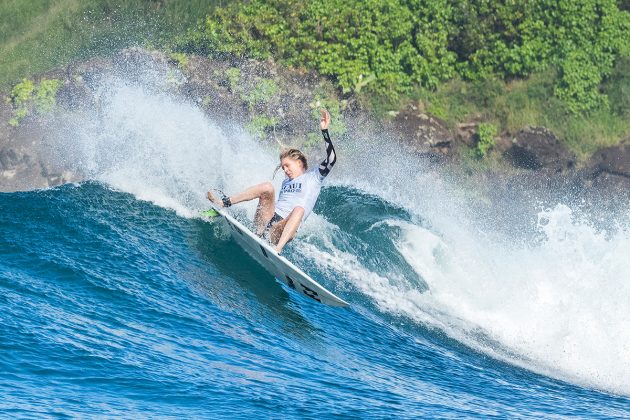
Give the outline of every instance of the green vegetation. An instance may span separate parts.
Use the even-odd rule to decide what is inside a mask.
[[[336,137],[343,135],[348,131],[341,113],[347,104],[347,102],[345,101],[340,102],[331,95],[327,93],[324,89],[319,89],[314,94],[312,103],[310,105],[312,109],[311,115],[315,123],[319,123],[321,116],[321,109],[324,108],[331,114],[331,123],[329,127],[329,132]],[[319,141],[320,134],[316,134]]]
[[[318,124],[321,118],[321,108],[327,109],[331,116],[331,123],[328,129],[331,134],[336,137],[342,136],[347,132],[347,128],[341,112],[347,104],[346,100],[340,102],[324,89],[320,88],[314,93],[313,101],[309,104],[312,109],[311,114],[314,125]],[[321,146],[321,133],[309,132],[303,146],[308,149]]]
[[[173,52],[169,54],[170,59],[177,65],[179,69],[185,72],[188,70],[189,66],[189,56],[183,53]]]
[[[272,104],[277,104],[278,94],[281,91],[278,85],[273,79],[260,78],[252,89],[248,90],[241,83],[241,70],[235,67],[230,67],[225,73],[230,89],[234,93],[239,93],[241,99],[248,107],[251,114],[256,109],[261,114],[255,114],[245,128],[253,136],[261,138],[271,129],[272,129],[278,124],[278,118],[270,115],[272,113],[269,109]]]
[[[599,147],[611,145],[630,134],[630,8],[625,0],[531,0],[492,2],[485,0],[313,0],[305,3],[292,0],[236,0],[232,2],[195,0],[5,0],[0,3],[0,89],[5,91],[22,79],[69,62],[111,52],[136,44],[166,50],[183,71],[187,70],[189,53],[218,57],[271,58],[292,67],[314,70],[327,77],[344,98],[343,102],[325,103],[332,96],[316,93],[314,103],[319,102],[333,112],[333,130],[346,131],[341,119],[336,115],[351,101],[369,107],[382,117],[410,101],[419,102],[424,109],[454,127],[462,121],[491,122],[499,134],[512,133],[528,125],[549,127],[582,159]],[[269,108],[279,88],[275,81],[261,80],[246,94],[239,69],[233,66],[222,75],[233,93],[238,93],[251,110]],[[26,95],[30,87],[24,81],[15,86],[12,98],[17,123],[30,111],[17,105],[19,94]],[[276,124],[268,111],[252,120],[252,129],[263,132]],[[42,95],[42,104],[52,99],[53,86],[43,87],[41,83],[27,95]],[[480,141],[478,155],[486,155],[491,147]],[[172,74],[172,84],[179,80]]]
[[[199,29],[191,31],[178,42],[182,50],[215,56],[224,54],[245,55],[261,59],[271,57],[284,60],[288,65],[309,67],[333,78],[344,92],[358,92],[368,87],[372,93],[395,96],[409,91],[414,84],[433,86],[453,75],[454,55],[446,49],[448,32],[442,29],[443,20],[440,1],[430,7],[406,7],[396,0],[349,0],[319,0],[301,3],[289,0],[264,1],[254,0],[246,2],[235,2],[214,11]]]
[[[569,0],[508,2],[427,0],[423,2],[399,0],[317,0],[301,3],[290,0],[252,0],[245,2],[234,2],[213,12],[199,28],[191,31],[179,41],[181,49],[210,55],[233,54],[261,58],[274,57],[294,66],[309,67],[332,77],[344,92],[359,92],[365,87],[374,94],[392,96],[409,93],[418,86],[431,89],[456,75],[471,81],[495,77],[505,80],[526,76],[553,67],[558,69],[553,92],[566,106],[566,110],[576,115],[607,105],[606,95],[599,92],[600,83],[611,73],[618,54],[630,54],[630,40],[626,35],[630,27],[630,13],[620,10],[615,0]]]
[[[14,86],[8,99],[12,103],[15,108],[20,107],[32,99],[33,92],[35,91],[35,86],[33,82],[27,79],[23,79],[22,81]]]
[[[203,99],[202,97],[202,102],[201,104],[203,108],[208,108],[212,105],[213,101],[213,100],[212,96],[206,95],[204,95]]]
[[[578,156],[585,157],[599,146],[610,144],[630,134],[626,118],[630,112],[630,36],[630,13],[614,0],[527,0],[519,2],[489,2],[485,0],[425,0],[421,2],[406,0],[318,0],[300,3],[289,0],[236,1],[212,11],[202,23],[177,40],[176,48],[213,57],[229,55],[279,60],[290,66],[313,69],[329,77],[344,95],[354,94],[382,115],[410,98],[424,103],[427,110],[452,125],[465,120],[497,121],[499,132],[513,132],[529,125],[544,125],[555,131]]]
[[[56,98],[57,92],[62,83],[60,80],[54,79],[49,80],[47,79],[42,79],[39,84],[36,96],[34,100],[36,107],[39,112],[50,112],[56,105]]]
[[[628,118],[630,115],[630,57],[622,57],[617,62],[608,81],[605,85],[605,93],[608,97],[610,99],[611,109],[615,115]]]
[[[32,111],[42,114],[52,111],[56,105],[56,95],[58,90],[62,83],[59,79],[42,79],[37,86],[32,81],[24,78],[23,81],[15,85],[7,99],[13,105],[13,116],[9,121],[10,126],[18,126],[22,119],[29,115]]]
[[[229,86],[231,92],[237,92],[239,89],[239,85],[241,77],[241,70],[236,67],[231,67],[224,72],[227,78]]]
[[[494,147],[495,143],[496,143],[495,138],[497,134],[497,129],[495,125],[489,123],[485,123],[481,122],[483,123],[479,123],[475,134],[476,142],[476,146],[475,150],[478,156],[482,158],[485,157],[489,150]]]
[[[450,47],[459,55],[460,75],[474,80],[492,73],[504,78],[523,77],[554,67],[558,69],[553,93],[564,102],[568,111],[577,114],[596,109],[606,104],[606,98],[598,92],[598,88],[603,79],[610,74],[617,56],[630,53],[630,41],[626,34],[630,26],[630,14],[620,11],[615,0],[571,0],[504,2],[488,2],[479,0],[470,2],[459,2],[454,11],[456,27],[455,44]]]
[[[247,131],[254,137],[262,138],[268,130],[273,128],[278,122],[277,118],[271,117],[264,115],[258,115],[253,117],[246,127]]]
[[[20,121],[28,115],[29,111],[28,103],[32,98],[33,93],[35,89],[33,82],[27,79],[23,79],[23,81],[15,86],[12,90],[9,98],[7,98],[12,104],[14,109],[13,112],[13,116],[9,121],[9,125],[14,126],[19,125]]]
[[[620,60],[608,81],[603,86],[603,92],[610,92],[609,100],[610,108],[604,107],[593,111],[586,115],[571,115],[566,112],[563,102],[553,94],[554,70],[537,73],[525,79],[518,79],[508,82],[492,79],[470,82],[455,79],[441,85],[435,90],[418,90],[411,98],[420,102],[428,112],[442,119],[453,129],[458,122],[474,120],[495,122],[499,133],[513,133],[527,126],[544,126],[551,130],[582,160],[586,159],[599,148],[615,145],[622,139],[630,135],[630,125],[628,121],[630,114],[630,78],[623,68],[629,62]]]
[[[252,90],[246,93],[244,92],[241,93],[241,99],[246,102],[251,112],[257,105],[271,103],[279,92],[278,86],[274,80],[262,78],[255,86]]]
[[[145,45],[164,46],[168,40],[185,31],[211,10],[215,1],[198,0],[2,0],[0,6],[0,90],[4,90],[21,79],[73,61],[110,53],[131,45]]]

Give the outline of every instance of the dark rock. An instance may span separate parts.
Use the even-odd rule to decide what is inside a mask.
[[[591,188],[617,192],[624,191],[630,191],[630,138],[627,138],[619,145],[602,149],[595,153],[587,163],[580,174],[586,184]]]
[[[183,82],[183,77],[172,70],[175,66],[169,65],[169,60],[165,53],[157,51],[151,51],[139,48],[129,48],[113,56],[110,67],[101,68],[101,71],[110,69],[116,74],[123,76],[131,82],[141,84],[150,87],[152,84],[159,85],[169,77],[169,72],[172,77],[178,76],[175,81],[178,82]]]
[[[630,178],[630,138],[626,138],[620,145],[602,149],[595,153],[589,162],[588,166],[593,168],[597,172],[605,172],[613,175]]]
[[[313,109],[322,106],[314,98],[315,91],[328,100],[341,102],[328,82],[314,73],[282,67],[270,62],[261,62],[253,60],[218,59],[212,60],[205,57],[191,56],[185,66],[180,67],[164,53],[133,48],[118,53],[109,58],[96,58],[49,72],[42,76],[63,80],[63,84],[57,93],[57,110],[46,115],[33,114],[23,119],[16,128],[8,124],[14,111],[4,96],[0,101],[0,192],[49,187],[65,182],[80,180],[80,175],[69,172],[64,159],[53,155],[47,145],[46,132],[62,130],[67,118],[71,119],[75,110],[98,119],[108,87],[122,79],[126,83],[139,84],[149,92],[166,93],[198,105],[213,120],[220,123],[225,133],[239,132],[257,118],[264,117],[276,122],[273,126],[263,127],[260,140],[288,147],[304,147],[307,154],[311,151],[304,143],[316,124],[312,116]],[[251,94],[264,82],[277,85],[277,93],[263,97]],[[236,83],[229,83],[226,70],[236,66],[241,72]],[[343,125],[344,114],[340,118]]]
[[[469,147],[474,147],[476,142],[475,138],[475,134],[478,124],[477,122],[469,122],[457,124],[457,132],[456,137],[458,141],[465,145]]]
[[[543,127],[529,127],[518,132],[512,141],[512,146],[503,154],[514,167],[532,170],[543,170],[555,173],[564,172],[575,168],[576,162],[576,158],[551,131]]]
[[[74,109],[92,107],[95,105],[92,93],[82,80],[77,77],[78,80],[73,83],[66,83],[58,90],[56,98],[57,104],[61,107],[68,109]]]
[[[308,153],[319,153],[318,146],[311,150],[305,141],[316,126],[315,110],[321,106],[317,97],[338,102],[341,111],[340,120],[348,138],[383,141],[440,168],[449,160],[456,169],[461,151],[468,147],[474,147],[478,121],[469,121],[451,129],[436,117],[426,114],[421,102],[409,104],[385,122],[366,112],[356,98],[338,96],[329,82],[314,73],[298,69],[289,69],[270,62],[236,59],[212,59],[196,56],[189,57],[186,65],[180,67],[164,53],[131,48],[108,58],[96,58],[69,66],[65,69],[47,73],[47,77],[61,78],[64,83],[56,95],[60,111],[93,111],[94,118],[98,120],[104,88],[122,76],[126,82],[137,83],[195,104],[223,129],[227,137],[251,124],[255,118],[263,116],[275,121],[274,127],[266,127],[259,140],[276,145],[303,148]],[[593,157],[586,170],[573,171],[576,160],[555,135],[545,128],[529,128],[521,131],[513,138],[503,136],[497,139],[495,150],[521,171],[504,164],[494,172],[471,172],[476,177],[483,177],[490,196],[493,191],[535,188],[540,191],[567,191],[625,189],[630,192],[630,144],[602,150]],[[55,124],[54,117],[48,123],[43,117],[26,119],[16,128],[7,124],[13,113],[12,106],[0,97],[0,192],[47,187],[81,179],[81,174],[69,173],[65,159],[56,159],[46,147],[46,135]],[[253,100],[252,94],[264,79],[271,80],[279,87],[271,99]],[[227,70],[234,66],[241,71],[237,81],[229,80]]]
[[[14,149],[10,148],[4,148],[0,150],[0,171],[4,171],[13,169],[19,162],[19,159]]]
[[[625,176],[607,172],[602,172],[596,174],[589,184],[592,188],[611,192],[612,191],[630,191],[630,176]]]
[[[400,137],[405,137],[406,142],[411,145],[416,152],[422,154],[435,154],[450,155],[453,151],[453,136],[443,123],[436,118],[428,115],[422,112],[420,107],[412,104],[400,111],[396,113],[391,124]]]

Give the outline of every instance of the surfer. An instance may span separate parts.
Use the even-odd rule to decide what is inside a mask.
[[[209,190],[206,197],[219,207],[228,207],[241,202],[259,199],[254,219],[254,224],[257,236],[266,236],[275,247],[276,251],[280,253],[285,245],[294,238],[300,226],[311,213],[320,192],[322,183],[336,162],[336,154],[328,132],[331,117],[327,110],[322,109],[321,114],[320,126],[326,147],[326,157],[317,168],[308,169],[307,159],[303,153],[296,149],[283,150],[280,154],[280,164],[275,170],[283,169],[286,177],[281,186],[277,199],[275,189],[271,182],[267,182],[252,186],[241,192],[231,196],[223,196],[220,200]]]

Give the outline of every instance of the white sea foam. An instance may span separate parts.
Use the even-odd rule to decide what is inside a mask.
[[[253,183],[267,181],[276,166],[273,154],[263,149],[257,141],[243,132],[230,138],[197,107],[167,94],[147,90],[141,86],[116,78],[107,80],[107,89],[101,93],[100,108],[92,113],[68,114],[60,124],[56,140],[52,142],[52,152],[76,171],[84,174],[90,179],[104,182],[116,188],[134,194],[139,198],[175,210],[180,216],[193,217],[199,209],[208,207],[204,192],[217,186],[228,192],[240,190]]]
[[[394,302],[390,310],[405,310],[408,316],[426,322],[429,313],[430,323],[446,325],[446,332],[470,345],[528,368],[564,379],[626,395],[630,393],[630,309],[630,277],[627,257],[630,253],[630,233],[622,230],[608,238],[584,221],[575,220],[569,207],[560,204],[553,209],[540,213],[539,227],[546,237],[539,245],[515,250],[479,240],[475,248],[459,247],[457,243],[447,244],[432,233],[416,225],[400,222],[392,222],[402,229],[403,235],[394,244],[413,268],[429,284],[430,292],[419,301],[421,309],[408,311],[410,300],[416,300],[417,296],[407,295]],[[443,322],[446,313],[450,322]]]
[[[381,276],[360,263],[356,255],[343,251],[333,245],[332,237],[341,233],[329,226],[323,235],[323,244],[301,243],[301,251],[304,256],[319,265],[322,272],[348,281],[362,293],[371,297],[381,310],[398,315],[403,315],[432,327],[439,328],[454,338],[485,353],[541,373],[584,385],[626,395],[630,394],[630,315],[630,277],[629,273],[630,231],[620,230],[613,234],[602,233],[583,220],[577,220],[568,206],[558,205],[539,214],[538,226],[545,238],[538,244],[517,249],[479,239],[474,247],[468,248],[468,239],[458,243],[456,237],[449,242],[419,225],[399,220],[389,220],[387,224],[400,230],[401,235],[393,235],[393,245],[430,288],[425,294],[402,276]]]

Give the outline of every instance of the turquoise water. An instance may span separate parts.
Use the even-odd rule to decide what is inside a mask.
[[[619,375],[608,381],[581,377],[567,364],[554,371],[542,355],[531,353],[478,323],[472,330],[459,327],[465,312],[456,315],[437,305],[439,291],[432,291],[431,271],[421,271],[400,244],[408,225],[427,226],[429,222],[379,197],[348,186],[334,185],[324,189],[313,221],[287,249],[287,256],[351,305],[348,309],[325,307],[285,289],[239,248],[218,225],[187,217],[96,181],[41,191],[0,194],[0,414],[7,417],[89,417],[121,415],[127,417],[355,417],[442,417],[630,417],[630,401],[623,380],[628,359],[614,359]],[[593,354],[583,360],[585,372],[600,369],[602,379],[609,373],[596,362],[601,355]],[[495,310],[510,318],[509,307]],[[421,297],[433,294],[434,303]],[[546,319],[552,332],[554,319]],[[346,216],[354,208],[357,217]]]

